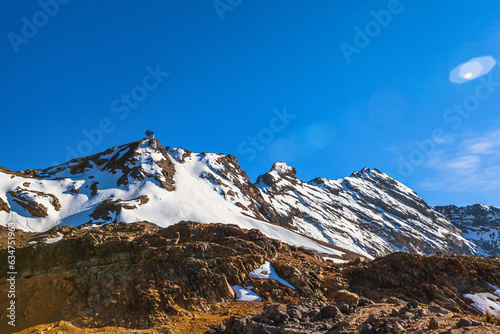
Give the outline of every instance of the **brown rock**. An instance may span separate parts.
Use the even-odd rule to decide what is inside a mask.
[[[338,308],[334,305],[328,305],[322,309],[322,318],[324,319],[328,319],[337,318],[342,316],[342,314]]]
[[[333,297],[336,302],[343,302],[348,304],[352,306],[353,305],[357,305],[359,300],[359,296],[356,294],[352,292],[350,292],[346,290],[340,290],[336,292],[335,292]]]
[[[435,317],[431,317],[429,321],[428,329],[433,330],[431,329],[436,329],[440,326],[439,325]]]
[[[0,198],[0,211],[6,211],[8,213],[10,212],[10,208],[8,204],[4,201],[2,200],[4,199]]]
[[[394,333],[398,334],[406,330],[405,329],[399,322],[398,323],[397,321],[394,325]]]

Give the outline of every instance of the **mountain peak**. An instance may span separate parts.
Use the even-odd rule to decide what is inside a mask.
[[[65,163],[45,169],[36,172],[35,177],[43,179],[57,179],[78,177],[84,179],[93,184],[95,191],[99,190],[104,181],[93,180],[98,172],[117,176],[111,179],[115,186],[122,187],[126,187],[139,181],[142,181],[147,179],[157,183],[161,187],[169,191],[174,191],[174,186],[173,175],[176,173],[170,157],[165,149],[158,140],[151,138],[144,138],[138,141],[110,148],[100,153],[89,156],[77,158]]]
[[[287,164],[288,163],[282,162],[275,162],[272,167],[271,169],[271,173],[273,171],[278,173],[278,175],[287,176],[291,176],[295,177],[296,173],[296,170],[292,167]]]
[[[373,176],[371,177],[375,176],[379,177],[380,176],[385,176],[389,177],[384,173],[380,172],[379,170],[375,168],[371,169],[367,167],[365,167],[360,170],[361,171],[356,171],[351,174],[351,177],[356,177]]]
[[[284,162],[275,162],[269,172],[259,176],[256,182],[257,185],[274,187],[275,186],[282,186],[289,183],[293,184],[297,183],[295,175],[296,175],[296,170]]]

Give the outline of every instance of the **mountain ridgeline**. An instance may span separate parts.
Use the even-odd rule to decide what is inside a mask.
[[[486,205],[477,204],[471,206],[459,207],[452,205],[435,207],[436,210],[449,218],[452,223],[463,232],[463,236],[477,245],[483,256],[491,256],[500,257],[500,208]]]
[[[446,253],[485,255],[498,255],[492,247],[462,233],[461,229],[469,225],[452,224],[442,213],[448,213],[445,209],[437,211],[428,205],[412,190],[378,170],[365,168],[347,177],[335,180],[316,178],[308,182],[297,178],[295,169],[282,162],[275,163],[269,172],[262,175],[253,184],[239,165],[235,156],[213,153],[196,153],[180,148],[164,147],[156,139],[143,140],[111,148],[101,153],[72,160],[63,164],[45,169],[14,172],[0,167],[0,225],[12,224],[25,231],[42,232],[58,225],[78,226],[84,224],[89,227],[115,222],[149,222],[165,227],[184,221],[233,224],[246,229],[257,228],[267,236],[323,253],[340,256],[342,252],[328,246],[332,245],[370,258],[400,251],[423,254]]]

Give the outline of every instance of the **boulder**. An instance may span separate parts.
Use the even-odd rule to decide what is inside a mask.
[[[349,305],[354,306],[358,305],[359,297],[358,295],[352,292],[350,292],[346,290],[340,290],[336,292],[335,292],[333,297],[336,302],[343,302],[348,304]]]

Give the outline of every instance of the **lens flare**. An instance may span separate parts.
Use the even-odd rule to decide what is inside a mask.
[[[497,62],[493,57],[489,56],[474,58],[462,64],[461,64],[451,71],[450,76],[450,80],[451,82],[460,84],[475,79],[488,73],[493,69]]]
[[[472,72],[469,72],[465,74],[464,77],[466,79],[471,79],[473,75]]]

